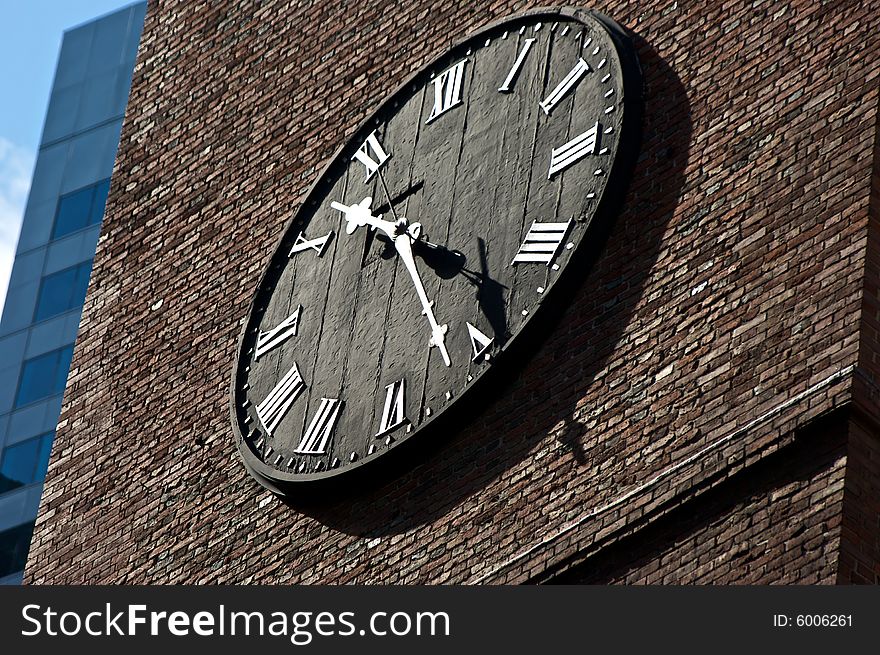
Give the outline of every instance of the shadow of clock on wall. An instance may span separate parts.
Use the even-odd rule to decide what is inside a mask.
[[[569,275],[570,285],[556,291],[552,306],[544,306],[538,334],[519,337],[522,346],[513,367],[496,373],[469,405],[467,415],[458,414],[411,448],[386,467],[345,482],[332,495],[320,494],[321,502],[310,501],[307,494],[285,498],[290,508],[342,533],[371,538],[408,532],[439,519],[470,498],[479,495],[483,512],[469,517],[469,529],[496,522],[510,504],[528,502],[500,482],[514,469],[524,471],[523,475],[552,475],[561,480],[594,476],[601,462],[615,457],[617,449],[613,443],[605,443],[585,418],[602,407],[590,402],[597,397],[597,386],[605,389],[604,372],[635,321],[647,319],[636,314],[647,280],[660,273],[654,269],[668,226],[682,194],[692,132],[691,111],[683,84],[647,41],[630,32],[641,65],[643,101],[639,149],[625,195],[603,233],[597,233],[584,254],[582,270]],[[527,466],[528,462],[543,456],[556,458],[553,466]],[[479,262],[467,262],[466,268],[479,272]]]

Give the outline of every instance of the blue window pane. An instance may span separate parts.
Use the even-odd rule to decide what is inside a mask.
[[[72,356],[73,348],[72,345],[23,362],[24,363],[18,393],[16,397],[16,407],[24,405],[61,392],[64,390]]]
[[[89,224],[96,224],[101,222],[103,215],[110,186],[110,178],[95,185],[94,197],[91,210]]]
[[[34,481],[40,481],[45,479],[49,461],[51,449],[54,437],[54,432],[45,435],[39,439],[40,443],[40,448],[37,460],[37,465],[34,476]]]
[[[70,304],[70,308],[82,306],[84,302],[92,266],[91,260],[82,264],[77,267],[76,278],[72,293]]]
[[[42,281],[34,321],[41,321],[74,308],[82,306],[85,296],[93,261],[90,260],[79,265],[45,277]]]
[[[53,394],[58,357],[59,352],[55,351],[39,357],[26,361],[23,367],[20,384],[16,400],[16,407],[35,401]]]
[[[3,455],[2,467],[0,467],[0,475],[21,485],[33,483],[39,453],[41,438],[27,440],[6,449]]]
[[[4,451],[0,468],[0,494],[44,479],[46,473],[54,432],[52,432],[11,446]]]
[[[71,308],[71,297],[77,281],[78,267],[74,267],[48,276],[42,280],[35,316],[36,322],[64,312]]]
[[[60,393],[64,391],[71,363],[73,351],[73,345],[58,351],[58,361],[55,376],[55,383],[53,393]]]
[[[23,570],[26,560],[35,523],[31,522],[0,532],[0,578],[12,573]]]
[[[54,239],[83,228],[88,224],[93,194],[93,187],[89,187],[62,197],[59,203],[53,235]]]
[[[19,482],[0,473],[0,495],[16,489],[22,486],[22,483]]]

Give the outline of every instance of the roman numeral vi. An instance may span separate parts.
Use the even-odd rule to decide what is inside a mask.
[[[294,451],[300,454],[325,454],[326,450],[340,413],[342,402],[338,399],[322,398],[319,408],[309,425],[300,443]]]

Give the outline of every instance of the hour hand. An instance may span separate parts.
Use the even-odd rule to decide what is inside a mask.
[[[346,229],[347,234],[353,234],[358,227],[367,226],[384,231],[393,241],[396,231],[395,224],[389,221],[383,220],[381,216],[373,216],[370,210],[370,206],[372,202],[372,198],[367,196],[360,202],[351,206],[347,206],[341,203],[334,201],[331,202],[331,207],[344,213],[347,222]]]

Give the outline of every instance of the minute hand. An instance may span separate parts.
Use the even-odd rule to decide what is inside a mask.
[[[451,366],[450,358],[445,346],[445,334],[447,330],[447,325],[439,325],[434,315],[431,301],[428,298],[416,267],[412,252],[412,239],[407,232],[394,237],[394,245],[400,258],[404,263],[412,278],[423,308],[423,312],[427,317],[432,331],[431,345],[438,347],[446,366]]]

